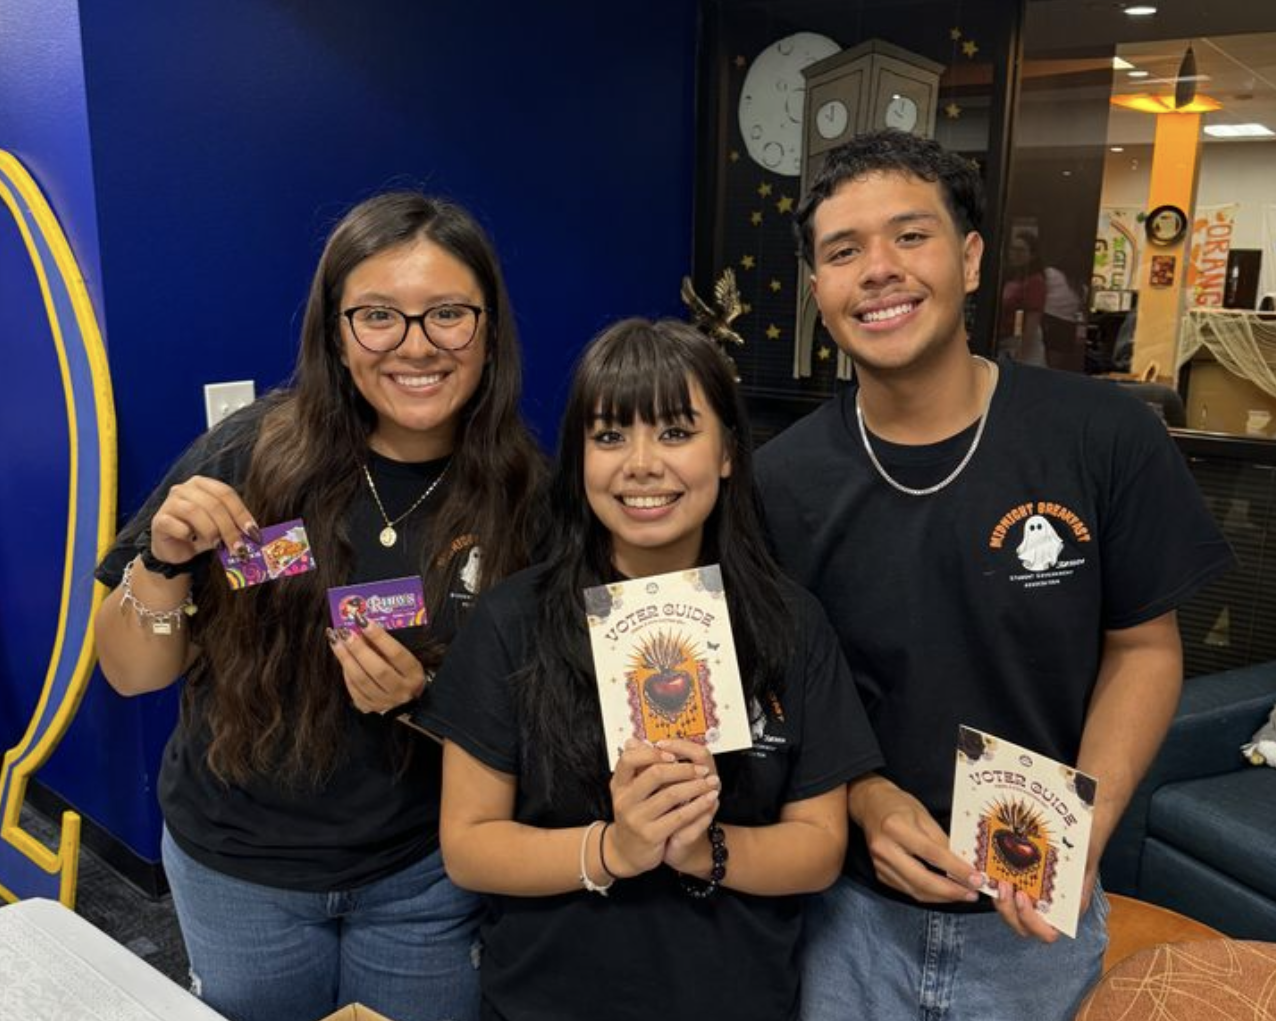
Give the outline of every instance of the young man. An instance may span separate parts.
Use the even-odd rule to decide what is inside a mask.
[[[841,881],[812,905],[803,980],[805,1021],[841,1019],[978,1021],[1067,1019],[1099,972],[1106,943],[1106,902],[1094,883],[1102,850],[1163,736],[1177,702],[1183,667],[1174,607],[1232,561],[1177,450],[1153,413],[1108,382],[971,356],[964,321],[964,302],[980,283],[982,193],[975,170],[934,143],[897,131],[859,136],[830,154],[797,213],[800,243],[823,322],[855,364],[857,384],[762,449],[758,468],[771,532],[781,563],[824,602],[855,672],[887,762],[884,771],[852,784],[848,812],[858,827]],[[975,895],[973,866],[947,849],[956,729],[962,722],[1072,764],[1099,778],[1084,917],[1076,940],[1061,938],[1021,895],[1004,886],[997,901]]]

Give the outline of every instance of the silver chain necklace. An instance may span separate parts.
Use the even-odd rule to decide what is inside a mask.
[[[379,511],[385,523],[385,527],[379,534],[379,542],[386,548],[393,547],[399,536],[394,526],[402,522],[425,502],[442,480],[450,466],[450,461],[415,502],[400,516],[391,521],[383,505],[367,464],[362,465],[364,476]]]
[[[892,477],[878,459],[871,445],[865,424],[860,399],[860,392],[857,388],[855,399],[855,410],[859,433],[868,458],[882,479],[895,489],[909,496],[920,497],[932,495],[948,486],[961,474],[973,457],[980,443],[988,418],[988,413],[996,387],[996,366],[987,359],[976,356],[981,363],[987,367],[991,377],[991,383],[972,442],[965,454],[949,475],[934,485],[922,489],[905,486]]]

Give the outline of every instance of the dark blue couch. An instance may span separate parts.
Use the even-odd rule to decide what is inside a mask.
[[[1247,765],[1239,750],[1266,719],[1276,701],[1276,661],[1189,679],[1166,741],[1109,844],[1101,868],[1105,889],[1156,903],[1202,921],[1235,938],[1276,941],[1276,768]]]

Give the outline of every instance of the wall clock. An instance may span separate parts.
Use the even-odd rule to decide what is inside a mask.
[[[1153,209],[1146,217],[1144,223],[1145,233],[1150,244],[1162,247],[1168,247],[1177,244],[1185,235],[1188,225],[1188,218],[1183,210],[1173,205],[1163,205]]]

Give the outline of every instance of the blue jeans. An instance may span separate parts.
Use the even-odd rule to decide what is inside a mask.
[[[439,852],[381,880],[348,891],[317,893],[271,888],[230,877],[198,863],[180,849],[165,830],[161,852],[191,965],[192,991],[232,1021],[315,1021],[348,1003],[359,1002],[397,1021],[476,1021],[479,1007],[477,926],[481,903],[476,896],[458,889],[446,877]]]
[[[1076,940],[1061,935],[1052,945],[1017,936],[996,913],[952,914],[893,901],[843,877],[829,891],[808,900],[802,966],[802,1020],[810,1021],[1071,1021],[1087,989],[1100,977],[1107,940],[1108,901],[1097,884],[1091,906],[1080,921]]]

